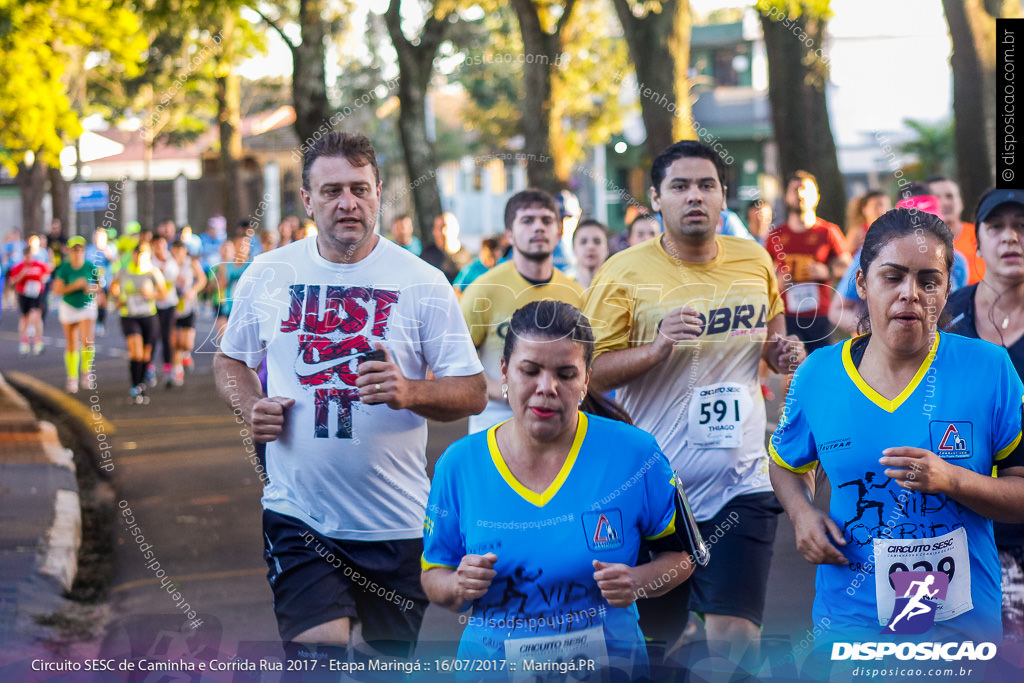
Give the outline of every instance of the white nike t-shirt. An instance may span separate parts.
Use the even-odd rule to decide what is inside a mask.
[[[356,387],[357,355],[372,350],[375,341],[382,342],[407,379],[424,380],[429,368],[437,378],[474,375],[483,371],[452,288],[439,270],[383,238],[366,258],[354,264],[334,264],[319,256],[315,238],[302,240],[257,257],[236,286],[229,323],[221,343],[221,352],[254,368],[267,356],[269,396],[293,397],[297,402],[286,411],[286,425],[280,438],[267,445],[267,469],[270,480],[262,498],[264,508],[299,519],[323,535],[339,539],[370,541],[421,538],[429,485],[425,469],[426,419],[410,411],[360,403]]]

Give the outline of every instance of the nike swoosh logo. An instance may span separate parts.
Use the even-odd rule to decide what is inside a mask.
[[[317,363],[306,363],[302,360],[301,353],[296,362],[296,373],[301,377],[308,377],[317,374],[322,371],[332,369],[339,366],[344,365],[357,358],[362,353],[357,353],[345,357],[328,360]],[[351,372],[355,372],[354,368]]]

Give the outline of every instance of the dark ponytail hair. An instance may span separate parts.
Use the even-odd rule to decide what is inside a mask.
[[[516,311],[510,320],[503,351],[503,358],[506,368],[520,338],[548,340],[569,339],[583,346],[585,367],[588,371],[592,368],[594,351],[594,335],[588,319],[578,308],[562,301],[543,300],[529,303]],[[589,391],[581,407],[585,412],[632,424],[629,414],[616,403],[602,396],[596,395]]]
[[[892,240],[915,234],[920,235],[929,234],[945,246],[945,262],[947,277],[951,275],[954,259],[953,233],[939,216],[916,209],[899,208],[888,211],[876,220],[866,232],[860,259],[860,267],[866,274],[882,249]]]

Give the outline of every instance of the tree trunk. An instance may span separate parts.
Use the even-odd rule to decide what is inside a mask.
[[[325,23],[321,18],[325,5],[325,0],[299,0],[299,22],[301,34],[301,44],[290,46],[293,60],[292,83],[292,99],[296,115],[295,128],[301,144],[307,147],[312,143],[314,131],[330,120],[333,112],[327,97],[325,70]]]
[[[971,0],[943,0],[943,6],[951,37],[952,51],[950,60],[953,76],[953,103],[958,177],[965,206],[969,212],[983,191],[994,185],[996,100],[995,85],[996,56],[995,17],[1021,17],[1020,2]]]
[[[46,188],[47,164],[36,155],[33,165],[27,166],[24,162],[18,163],[18,171],[16,179],[20,194],[23,232],[26,237],[32,234],[44,234],[42,201]]]
[[[228,236],[236,236],[239,232],[239,224],[243,216],[240,158],[242,153],[239,76],[233,70],[236,14],[229,10],[225,15],[220,60],[216,82],[216,98],[217,102],[220,149],[220,176]]]
[[[827,64],[815,51],[821,49],[827,21],[811,15],[805,4],[800,15],[788,28],[782,20],[774,20],[764,13],[760,15],[768,60],[769,92],[775,141],[778,147],[780,172],[783,182],[797,170],[805,170],[817,176],[821,198],[817,213],[824,219],[840,225],[845,221],[846,199],[843,178],[839,168],[834,140],[830,125],[826,98]],[[801,31],[806,34],[810,47],[797,37]]]
[[[48,168],[47,174],[49,182],[53,213],[53,217],[59,219],[64,233],[66,237],[71,237],[70,230],[70,204],[69,185],[61,173],[61,168],[58,166]],[[82,234],[79,229],[77,234]]]
[[[556,61],[561,53],[561,39],[562,31],[570,16],[576,0],[566,0],[562,14],[553,33],[549,33],[542,27],[537,7],[532,0],[511,0],[519,21],[525,56],[524,73],[525,95],[523,105],[523,131],[525,139],[524,152],[527,156],[527,175],[529,184],[555,193],[568,185],[568,177],[557,177],[556,168],[570,168],[568,164],[555,161],[565,154],[560,147],[551,145],[551,116],[552,70],[557,68]]]
[[[633,15],[630,0],[613,0],[626,39],[637,77],[642,117],[647,135],[645,148],[652,160],[675,141],[686,139],[696,139],[689,96],[689,81],[688,76],[691,26],[689,0],[666,0],[660,12],[649,11],[642,19]]]
[[[155,230],[155,191],[154,182],[151,175],[151,166],[155,143],[152,134],[143,136],[144,147],[143,152],[143,171],[142,194],[140,221],[143,230]]]
[[[431,240],[433,219],[443,212],[437,178],[437,160],[433,144],[428,140],[426,124],[426,99],[434,58],[443,36],[446,19],[431,17],[427,20],[418,44],[414,45],[407,40],[401,30],[400,0],[392,0],[385,14],[385,22],[397,55],[400,73],[398,92],[400,105],[398,122],[405,166],[412,192],[416,230],[422,241],[427,244]]]

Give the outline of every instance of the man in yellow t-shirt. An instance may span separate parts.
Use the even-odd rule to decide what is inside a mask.
[[[554,199],[546,192],[536,189],[526,189],[512,196],[506,204],[504,218],[507,238],[512,247],[512,258],[483,274],[466,289],[461,301],[462,310],[484,367],[487,385],[488,405],[482,413],[469,418],[469,434],[481,431],[513,416],[500,382],[500,367],[509,321],[513,313],[530,302],[548,299],[563,301],[582,308],[583,288],[553,266],[553,252],[562,235],[562,225]]]
[[[655,436],[684,485],[703,534],[716,539],[707,568],[698,567],[690,581],[662,597],[638,601],[641,628],[648,637],[671,647],[682,633],[689,609],[704,615],[708,640],[713,652],[748,665],[756,662],[768,573],[779,508],[769,480],[765,447],[766,411],[758,380],[758,363],[763,357],[774,371],[791,372],[804,356],[803,347],[794,337],[785,337],[783,306],[771,258],[755,241],[715,234],[725,199],[725,164],[716,152],[700,142],[684,141],[672,145],[653,162],[651,191],[652,207],[663,215],[664,234],[613,256],[597,274],[587,294],[584,311],[592,322],[596,342],[591,391],[612,391],[637,425]]]

